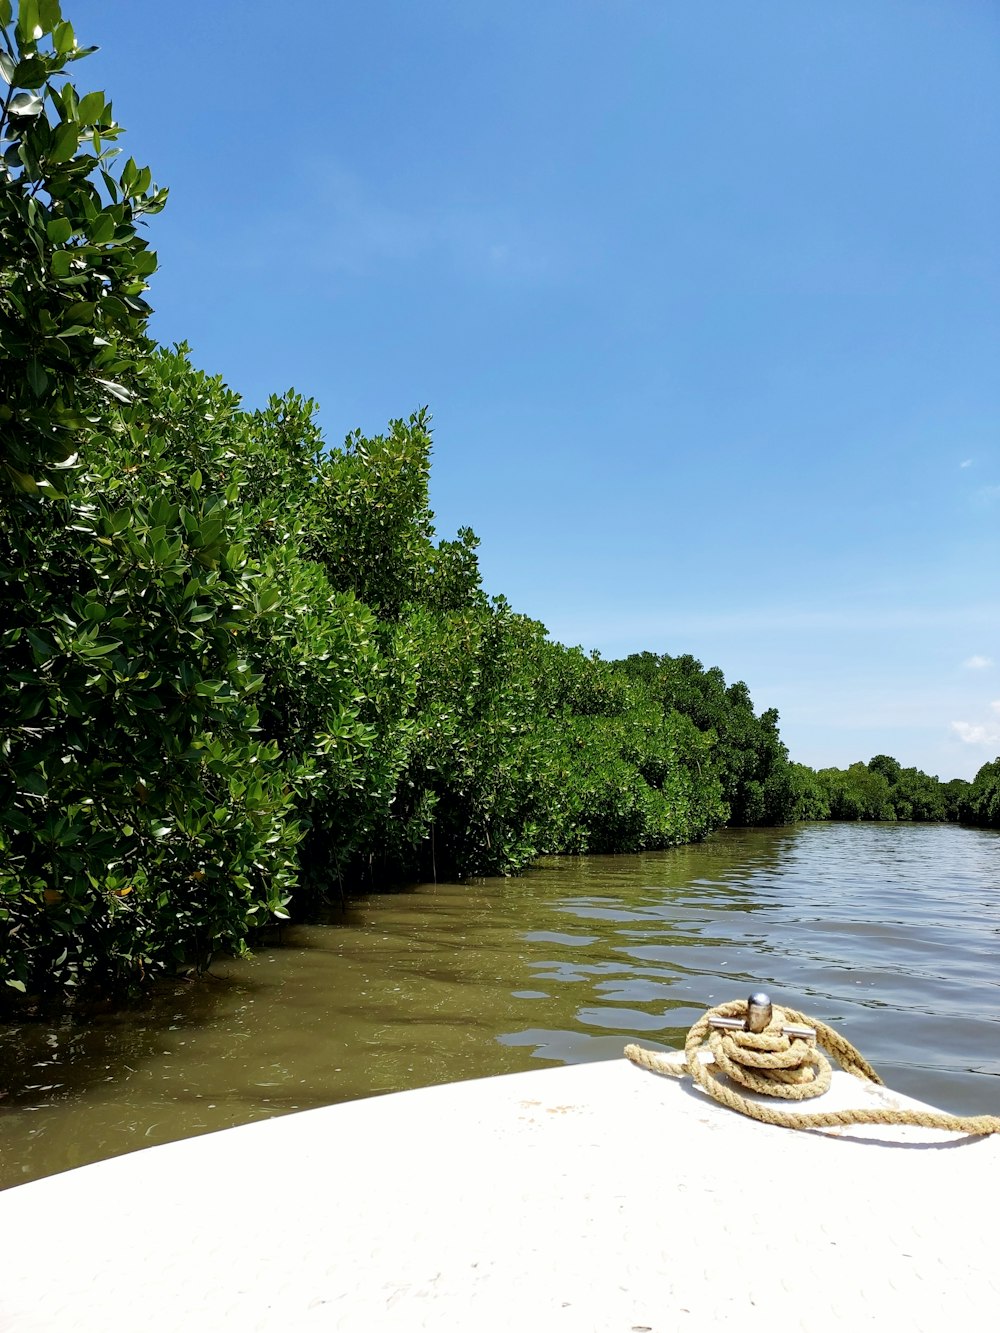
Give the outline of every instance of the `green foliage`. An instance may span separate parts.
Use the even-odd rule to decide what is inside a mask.
[[[605,852],[664,847],[703,836],[725,819],[720,789],[708,759],[709,743],[685,719],[664,710],[598,658],[548,642],[542,625],[512,613],[500,598],[488,611],[480,609],[448,617],[422,617],[424,641],[416,743],[405,781],[413,811],[422,806],[433,832],[436,865],[465,873],[510,873],[542,853]]]
[[[797,763],[791,765],[793,786],[796,796],[794,819],[805,821],[823,821],[831,818],[830,789],[824,780],[808,766]]]
[[[775,712],[756,717],[746,691],[692,660],[646,657],[616,664],[549,642],[543,626],[483,593],[472,531],[439,542],[428,500],[431,441],[427,411],[327,452],[315,421],[315,404],[290,392],[249,413],[221,381],[194,369],[184,348],[157,349],[146,338],[145,284],[156,263],[137,227],[166,197],[130,159],[115,175],[110,168],[119,131],[104,93],[77,94],[64,70],[84,54],[54,0],[22,0],[15,25],[8,0],[0,0],[0,129],[5,137],[0,188],[0,976],[13,994],[131,988],[172,967],[203,964],[216,949],[245,950],[255,928],[343,897],[352,885],[413,875],[515,873],[541,853],[634,851],[701,838],[726,819],[779,821],[795,797]]]
[[[925,774],[914,768],[901,769],[894,781],[890,781],[890,798],[897,819],[917,821],[942,821],[947,818],[948,806],[944,791],[937,778]]]
[[[982,766],[971,784],[962,796],[960,807],[960,817],[966,822],[984,827],[1000,828],[1000,756],[997,759]]]
[[[867,764],[855,763],[846,770],[828,768],[816,773],[803,765],[794,765],[794,780],[797,797],[796,817],[805,820],[941,821],[961,817],[962,792],[969,784],[961,782],[944,784],[914,768],[904,768],[894,757],[878,754]]]
[[[882,774],[891,788],[898,783],[902,770],[900,763],[895,758],[882,754],[873,757],[866,766],[870,772]]]
[[[958,821],[963,818],[963,813],[967,805],[970,783],[963,779],[953,779],[939,785],[945,804],[945,818],[949,821]]]
[[[77,985],[81,979],[124,983],[186,958],[206,958],[218,945],[240,948],[249,925],[284,913],[296,876],[294,795],[276,743],[261,736],[255,699],[263,680],[247,653],[247,644],[277,599],[278,587],[246,554],[247,525],[236,479],[218,492],[182,464],[185,441],[172,433],[191,426],[190,402],[178,397],[176,423],[158,415],[156,434],[143,395],[117,412],[116,429],[72,481],[72,497],[59,503],[40,495],[23,501],[22,521],[0,538],[0,618],[4,676],[0,702],[0,888],[8,930],[9,978],[30,988]],[[207,380],[188,371],[191,397],[205,397]],[[196,447],[204,457],[214,428],[209,421]],[[142,374],[150,388],[160,363],[153,359]]]
[[[429,418],[424,410],[406,422],[392,421],[389,434],[368,440],[358,432],[348,437],[342,450],[333,450],[322,463],[315,509],[315,532],[308,552],[325,568],[333,588],[352,591],[384,619],[398,619],[407,605],[424,601],[428,582],[433,529],[427,501],[430,460]]]
[[[831,819],[851,821],[856,820],[889,821],[895,819],[895,811],[891,801],[889,783],[881,772],[869,770],[865,763],[854,763],[845,773],[832,768],[819,771],[818,777],[825,785],[828,795]]]
[[[124,986],[222,947],[240,950],[254,926],[333,897],[364,875],[512,873],[543,852],[615,851],[661,847],[703,836],[726,816],[709,737],[604,661],[549,642],[541,625],[482,595],[472,533],[436,546],[426,503],[409,528],[393,527],[410,564],[370,542],[366,557],[411,574],[379,612],[333,581],[324,559],[341,527],[326,481],[343,464],[321,457],[310,404],[290,394],[257,413],[245,413],[224,384],[195,370],[181,350],[149,353],[135,369],[132,401],[119,407],[58,501],[43,492],[21,498],[21,522],[4,531],[0,550],[4,677],[0,700],[0,890],[8,932],[3,960],[9,982],[32,991],[92,982]],[[415,422],[391,429],[414,450],[413,471],[424,472],[430,438]],[[374,458],[372,479],[355,474],[355,486],[375,495],[384,477],[376,451],[361,447],[354,456]],[[412,531],[422,536],[423,565],[412,558]]]
[[[0,104],[0,488],[32,493],[38,484],[53,486],[53,468],[64,467],[102,426],[101,415],[109,405],[130,400],[129,384],[149,310],[143,296],[157,260],[137,231],[143,217],[162,208],[167,193],[153,186],[149,170],[130,159],[112,171],[120,130],[103,91],[80,95],[64,78],[67,67],[94,48],[81,48],[55,0],[22,0],[14,24],[8,3],[0,7],[0,75],[7,90]]]
[[[629,678],[643,683],[664,709],[675,710],[688,717],[699,730],[714,739],[711,762],[720,781],[731,825],[782,824],[795,817],[796,794],[787,752],[778,735],[778,712],[772,708],[756,716],[746,685],[740,681],[728,687],[720,668],[706,668],[689,654],[674,658],[645,653],[631,656],[615,666]]]

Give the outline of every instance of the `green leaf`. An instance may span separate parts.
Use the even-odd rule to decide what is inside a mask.
[[[131,393],[121,385],[115,382],[99,378],[95,381],[106,389],[105,390],[115,398],[124,403],[129,403],[133,400]]]
[[[35,480],[31,476],[16,469],[9,463],[5,463],[4,466],[16,489],[23,493],[30,494],[36,493],[38,488]]]
[[[74,122],[67,122],[60,125],[55,132],[53,143],[48,154],[48,161],[52,164],[57,164],[70,160],[75,154],[79,145],[79,128]]]
[[[73,234],[73,227],[71,221],[63,216],[49,221],[46,228],[48,239],[55,244],[65,244]]]
[[[78,110],[78,118],[83,125],[90,125],[102,116],[106,105],[106,94],[102,91],[94,91],[87,94],[81,99]]]
[[[18,19],[16,33],[18,40],[22,45],[36,41],[38,37],[43,36],[39,26],[39,12],[38,0],[20,0],[18,11]]]
[[[74,50],[76,43],[75,35],[71,23],[65,21],[56,25],[53,30],[53,44],[57,54],[65,56]]]
[[[77,648],[80,655],[87,658],[94,658],[104,656],[114,651],[121,646],[121,641],[113,640],[114,641],[81,645]]]
[[[59,278],[65,278],[70,275],[72,263],[72,255],[70,251],[66,250],[58,250],[51,255],[50,268],[53,275]]]
[[[114,218],[107,212],[102,212],[88,232],[89,237],[94,244],[103,244],[113,239],[116,227]]]
[[[18,93],[11,101],[8,109],[10,114],[25,117],[37,117],[43,112],[44,106],[42,99],[33,93]]]
[[[46,62],[36,56],[29,56],[16,66],[13,79],[11,81],[14,86],[30,89],[36,89],[44,86],[48,77],[48,68]]]
[[[6,978],[6,984],[13,989],[21,993],[26,993],[26,985],[21,981],[16,979]]]
[[[18,703],[18,722],[22,723],[37,716],[46,701],[47,693],[43,688],[34,692],[22,691]]]
[[[92,323],[97,303],[90,301],[82,301],[74,303],[68,307],[65,313],[71,319],[74,324],[86,325]]]
[[[25,630],[25,634],[31,645],[35,656],[36,664],[40,665],[50,660],[54,653],[54,644],[30,630]]]
[[[101,298],[101,308],[103,313],[119,320],[127,319],[129,314],[128,308],[121,299],[116,296],[109,294]]]
[[[13,85],[14,81],[15,61],[5,52],[0,51],[0,75],[8,85]]]
[[[44,33],[51,33],[57,25],[61,23],[62,19],[60,4],[59,0],[38,0],[38,7],[39,21]]]
[[[48,384],[48,376],[36,357],[31,357],[27,364],[26,373],[29,384],[36,396],[40,397],[45,394]]]

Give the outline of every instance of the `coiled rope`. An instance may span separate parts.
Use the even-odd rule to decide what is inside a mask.
[[[653,1072],[679,1078],[687,1074],[711,1097],[728,1107],[762,1123],[795,1129],[816,1129],[859,1124],[910,1125],[979,1136],[1000,1133],[1000,1116],[958,1116],[932,1111],[875,1108],[799,1114],[748,1099],[738,1088],[777,1098],[798,1101],[819,1096],[830,1088],[832,1067],[823,1049],[835,1058],[844,1070],[858,1078],[882,1086],[882,1080],[851,1043],[827,1025],[794,1010],[773,1005],[768,1023],[758,1032],[713,1026],[713,1020],[742,1020],[748,1029],[751,1002],[767,996],[751,997],[751,1001],[736,1000],[710,1008],[689,1030],[685,1043],[685,1063],[671,1062],[661,1053],[630,1044],[623,1053],[634,1063]],[[790,1027],[811,1028],[815,1035],[801,1035],[785,1031]],[[715,1063],[704,1060],[700,1053],[706,1043]]]

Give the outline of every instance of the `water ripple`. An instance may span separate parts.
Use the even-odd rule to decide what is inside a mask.
[[[398,1089],[559,1063],[618,1058],[626,1041],[676,1048],[706,1006],[764,987],[777,999],[837,1027],[864,1052],[890,1085],[956,1112],[1000,1112],[1000,834],[946,826],[820,825],[774,830],[737,830],[661,854],[545,861],[521,880],[429,885],[360,901],[330,924],[287,929],[284,947],[217,964],[203,982],[169,984],[144,1003],[87,1022],[25,1023],[0,1030],[0,1092],[5,1110],[0,1137],[0,1186],[136,1148],[295,1110]]]

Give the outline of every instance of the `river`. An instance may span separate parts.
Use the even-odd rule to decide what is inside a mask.
[[[252,960],[219,960],[205,979],[165,982],[151,999],[86,1021],[24,1022],[0,1029],[0,1186],[8,1186],[123,1152],[278,1114],[384,1092],[557,1064],[619,1058],[625,1041],[676,1047],[705,1006],[759,989],[840,1029],[895,1088],[953,1111],[1000,1113],[1000,833],[939,825],[824,824],[720,832],[703,843],[662,853],[543,861],[520,879],[425,885],[359,900],[330,924],[287,928],[280,947],[260,949]]]

